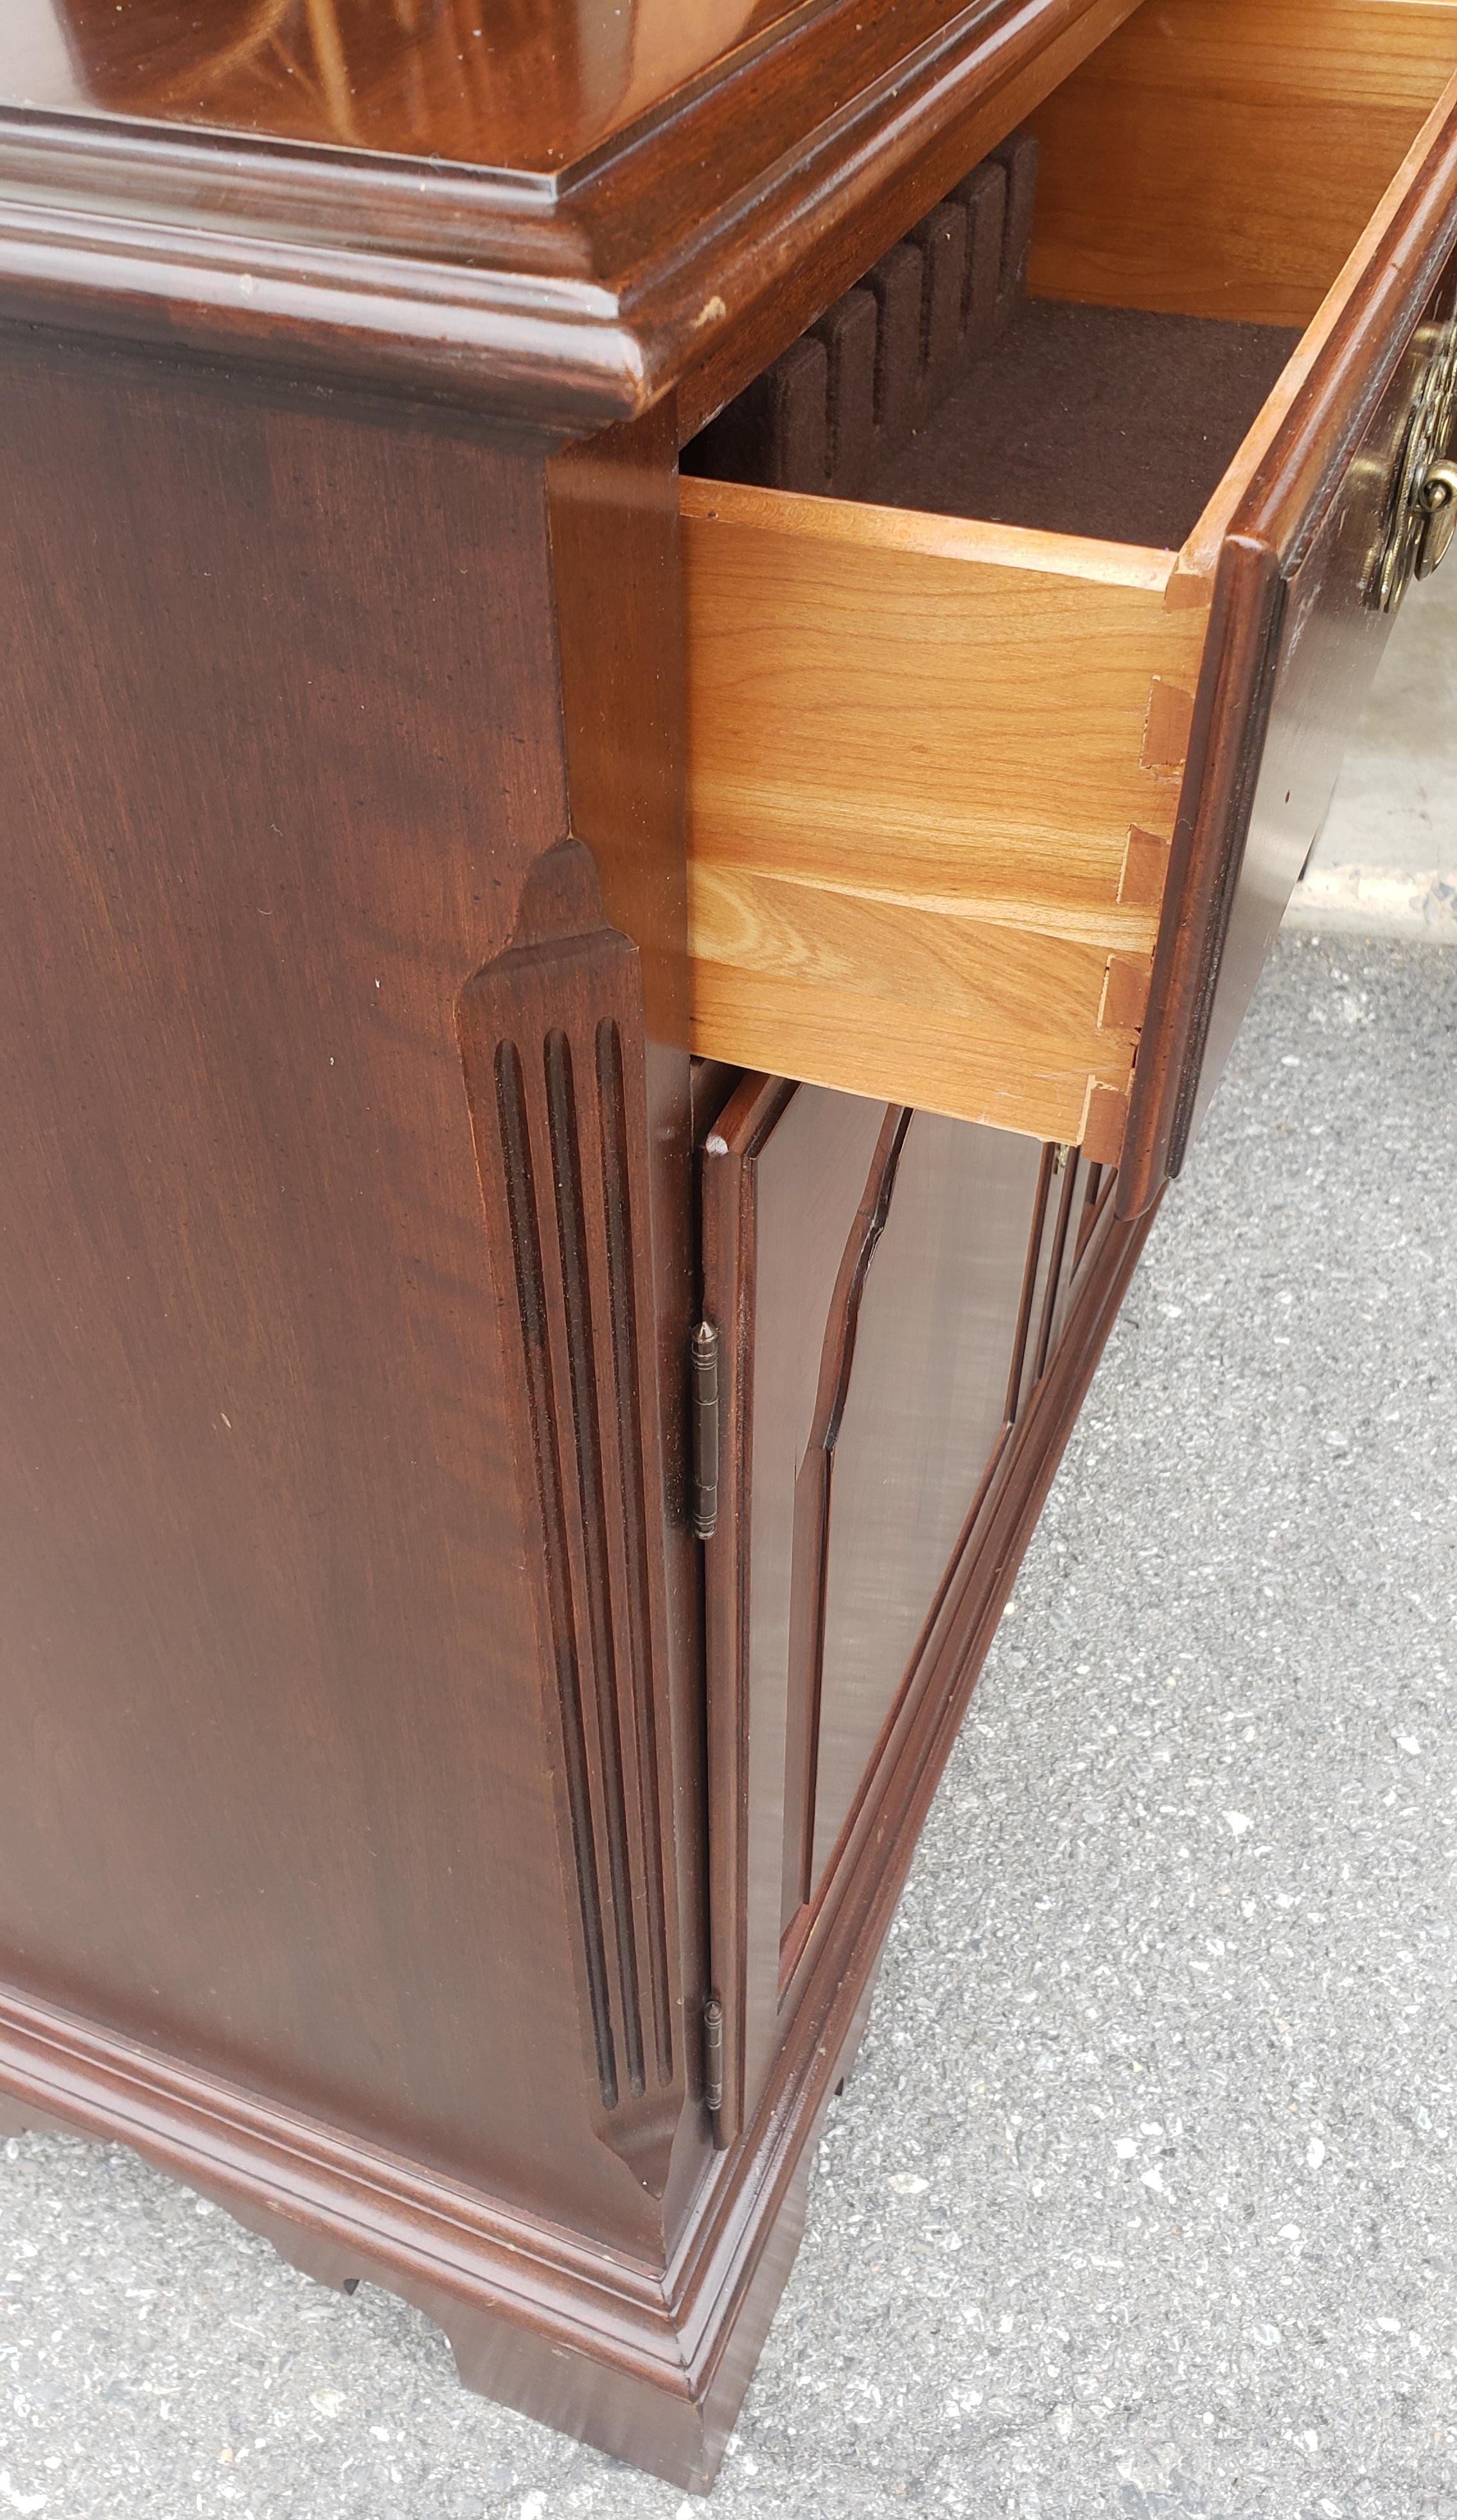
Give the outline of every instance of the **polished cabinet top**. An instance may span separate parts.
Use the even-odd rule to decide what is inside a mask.
[[[605,141],[662,108],[786,18],[822,15],[826,0],[794,9],[792,0],[7,0],[0,57],[0,99],[11,104],[120,116],[534,172],[551,172],[580,160]]]
[[[417,394],[575,433],[640,413],[667,388],[692,376],[701,417],[738,388],[1139,3],[1135,0],[0,0],[0,317]]]

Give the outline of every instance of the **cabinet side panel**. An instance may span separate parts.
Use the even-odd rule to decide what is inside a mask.
[[[551,1687],[533,1610],[538,1574],[514,1474],[505,1379],[454,1017],[462,984],[510,941],[526,870],[568,828],[543,454],[417,414],[269,398],[244,382],[10,343],[0,403],[13,654],[0,703],[8,889],[0,1031],[8,1090],[0,1266],[0,1974],[130,2037],[531,2206],[636,2242],[652,2221],[642,2182],[608,2147],[579,1987],[579,1920],[562,1873]],[[656,2078],[663,2024],[652,1990],[644,2007],[645,2071]]]

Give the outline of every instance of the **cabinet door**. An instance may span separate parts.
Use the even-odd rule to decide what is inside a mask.
[[[916,1682],[947,1573],[960,1561],[995,1478],[1021,1390],[1039,1275],[1046,1304],[1050,1157],[1035,1141],[892,1105],[751,1076],[740,1087],[704,1142],[705,1311],[721,1339],[720,1523],[706,1547],[714,1974],[726,2016],[725,2132],[754,2096],[788,2017],[797,1961],[836,1887],[853,1821],[874,1792],[889,1727]]]

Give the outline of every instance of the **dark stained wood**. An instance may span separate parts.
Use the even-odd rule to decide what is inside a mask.
[[[319,2230],[297,2239],[293,2189],[222,2188],[336,2279],[344,2258],[433,2308],[474,2374],[532,2408],[700,2475],[705,2432],[661,2309],[643,2386],[561,2374],[560,2332],[590,2314],[526,2315],[516,2241],[502,2242],[497,2307],[481,2309],[486,2237],[465,2238],[442,2289],[403,2201],[387,2244],[344,2210],[345,2164],[388,2155],[481,2204],[483,2233],[532,2217],[591,2268],[606,2248],[660,2273],[709,2154],[697,2090],[702,1947],[699,1714],[692,1568],[682,1522],[676,1334],[688,1316],[687,1058],[672,1007],[682,949],[672,546],[626,440],[567,476],[548,451],[396,407],[386,414],[14,337],[5,345],[6,565],[19,650],[0,714],[7,851],[5,1058],[19,1126],[6,1140],[6,1212],[27,1220],[6,1262],[0,1379],[6,1687],[0,1694],[0,1968],[20,2016],[84,2015],[86,2036],[208,2092],[209,2123],[251,2105],[304,2131]],[[565,1755],[561,1642],[521,1405],[522,1302],[498,1171],[476,1170],[456,1016],[472,1060],[506,970],[519,1033],[575,1104],[578,1159],[551,1276],[553,1361],[576,1386],[562,1500],[579,1695],[576,1769]],[[559,660],[582,657],[605,568],[622,544],[614,668],[636,682],[597,714],[578,697],[566,747]],[[602,836],[601,872],[646,950],[614,930],[573,822],[578,798]],[[116,2088],[63,2119],[147,2141]],[[669,755],[628,811],[621,749],[641,736]]]
[[[751,1897],[751,1822],[748,1691],[743,1682],[750,1648],[746,1541],[751,1505],[752,1253],[755,1232],[755,1158],[793,1094],[793,1083],[746,1077],[712,1115],[713,1124],[704,1135],[701,1179],[701,1257],[703,1313],[720,1336],[718,1545],[705,1551],[705,1666],[728,1675],[723,1687],[706,1692],[707,1821],[708,1984],[725,2012],[724,2095],[714,2134],[723,2146],[743,2130],[750,1983],[748,1916]]]
[[[1116,1177],[1109,1167],[1090,1160],[1084,1150],[1070,1150],[1063,1178],[1063,1192],[1055,1229],[1049,1236],[1051,1264],[1046,1275],[1044,1311],[1035,1371],[1044,1372],[1063,1336],[1081,1279],[1112,1219]]]
[[[0,1523],[8,1564],[0,1792],[0,1947],[9,1978],[468,2175],[506,2158],[522,2197],[558,2192],[551,2120],[576,2113],[564,2077],[537,2106],[503,2071],[517,2002],[573,2055],[578,2002],[566,1940],[527,1965],[502,1919],[554,1898],[555,1837],[534,1700],[518,1687],[536,1659],[525,1598],[500,1583],[521,1543],[454,1020],[459,986],[511,931],[525,867],[567,828],[552,652],[553,600],[540,467],[471,438],[264,403],[57,347],[9,344],[5,359],[6,568],[17,650],[1,702],[9,886],[3,1028],[15,1128],[6,1134],[4,1207],[27,1229],[10,1247],[0,1318]],[[482,1856],[480,1816],[506,1789],[516,1814]]]
[[[812,1442],[824,1334],[885,1123],[885,1105],[760,1077],[746,1079],[706,1141],[703,1158],[704,1312],[720,1331],[720,1514],[717,1534],[706,1547],[713,1986],[725,2004],[728,2063],[724,2133],[740,2122],[759,2093],[779,2045],[779,1958],[787,1787],[796,1712],[790,1693],[796,1492],[801,1460]]]
[[[1270,782],[1311,811],[1321,736],[1367,670],[1351,569],[1411,376],[1401,363],[1451,239],[1457,130],[1442,134],[1233,523],[1197,735],[1207,801],[1182,836],[1123,1220],[1108,1167],[1015,1141],[688,1059],[676,446],[935,204],[1132,8],[1133,0],[837,0],[430,7],[144,0],[20,0],[0,74],[0,421],[12,656],[0,705],[7,890],[0,1034],[10,1099],[0,1286],[0,2124],[57,2125],[134,2144],[330,2283],[386,2282],[442,2324],[468,2381],[695,2491],[709,2483],[797,2241],[815,2126],[855,2047],[915,1834],[1197,1095],[1227,1036],[1296,839]],[[722,1341],[721,1522],[701,1562],[686,1522],[687,1332],[702,1307]],[[703,2004],[726,2012],[724,2107],[704,2107]],[[695,1098],[704,1148],[702,1240],[691,1202]],[[1265,713],[1272,746],[1239,875]]]
[[[598,1],[570,12],[515,1],[479,15],[513,77],[438,79],[440,9],[422,12],[404,44],[394,10],[318,0],[309,22],[338,33],[338,64],[312,87],[321,127],[304,139],[281,87],[254,94],[283,136],[200,126],[199,81],[227,87],[236,0],[187,10],[128,4],[140,40],[117,68],[115,28],[99,0],[78,20],[80,65],[16,70],[11,88],[41,102],[0,104],[0,315],[40,321],[449,398],[582,433],[640,411],[709,358],[737,369],[696,388],[684,428],[693,429],[941,195],[1135,5],[1135,0],[996,0],[972,11],[946,0],[818,0],[781,16],[723,0],[711,11]],[[369,119],[353,146],[329,125],[340,100]],[[452,0],[460,49],[474,48],[475,0]],[[37,0],[20,0],[28,50],[6,57],[35,63]],[[282,20],[296,50],[301,5]],[[163,32],[152,61],[142,37],[159,22]],[[641,40],[625,71],[622,41]],[[552,40],[565,20],[576,44]]]
[[[926,1623],[1006,1427],[1006,1396],[1028,1258],[1042,1149],[1030,1140],[918,1113],[910,1123],[865,1293],[842,1398],[826,1536],[818,1676],[818,1747],[805,1898],[821,1895],[847,1817],[863,1789],[899,1690],[914,1672]]]
[[[1075,1240],[1078,1182],[1083,1159],[1078,1149],[1064,1148],[1053,1150],[1053,1176],[1047,1187],[1042,1235],[1035,1270],[1029,1273],[1029,1283],[1034,1290],[1034,1307],[1024,1366],[1024,1397],[1044,1375],[1053,1352],[1062,1298],[1069,1280]]]
[[[1111,1227],[1079,1288],[1059,1352],[999,1462],[993,1483],[967,1536],[977,1542],[958,1556],[938,1602],[915,1691],[904,1691],[870,1792],[856,1811],[836,1877],[836,1896],[820,1902],[784,1992],[785,2040],[746,2137],[745,2152],[757,2178],[792,2159],[799,2123],[813,2118],[836,2083],[858,1989],[867,1982],[867,1958],[885,1939],[919,1831],[1038,1512],[1150,1226],[1152,1215]],[[719,2192],[698,2246],[725,2245],[741,2193],[736,2180]],[[875,1863],[856,1860],[874,1844]]]
[[[724,2138],[738,2131],[771,2070],[793,2014],[783,1997],[821,1910],[844,1893],[839,1869],[855,1815],[875,1802],[898,1705],[919,1690],[949,1572],[966,1559],[1003,1455],[1016,1360],[1046,1242],[1043,1152],[1032,1141],[804,1088],[747,1078],[704,1142],[705,1310],[723,1340],[724,1406],[720,1525],[706,1547],[710,1862],[715,1914],[714,1986],[728,2016]]]
[[[784,1851],[781,1933],[813,1893],[815,1836],[821,1798],[820,1757],[827,1714],[824,1691],[827,1660],[838,1679],[828,1632],[832,1513],[839,1533],[839,1492],[834,1473],[857,1358],[858,1335],[870,1274],[894,1197],[911,1113],[893,1104],[886,1110],[859,1207],[850,1228],[826,1314],[813,1417],[794,1489],[788,1654]]]
[[[858,161],[855,180],[833,206],[821,184],[804,202],[809,217],[795,254],[786,256],[783,229],[765,244],[778,268],[773,292],[748,292],[739,322],[740,296],[727,296],[730,318],[683,374],[679,397],[686,435],[698,429],[941,199],[978,160],[994,149],[1143,0],[1064,0],[1040,22],[1023,10],[992,8],[981,21],[962,21],[960,40],[976,29],[982,73],[975,89],[963,88],[955,113],[943,112],[952,92],[943,64],[924,53],[896,97],[897,111]],[[860,11],[861,27],[888,23],[888,14]],[[902,102],[916,113],[914,126],[900,112]],[[914,128],[915,152],[904,147]]]
[[[1242,848],[1231,848],[1223,936],[1208,1000],[1198,1081],[1188,1076],[1171,1158],[1177,1164],[1211,1097],[1296,883],[1328,811],[1343,750],[1363,705],[1394,617],[1371,602],[1373,562],[1383,544],[1389,495],[1407,419],[1430,355],[1430,339],[1408,337],[1404,352],[1334,496],[1304,518],[1302,533],[1271,517],[1266,530],[1287,552],[1278,654],[1269,684],[1269,710]],[[1434,324],[1450,318],[1457,290],[1450,274],[1426,311]],[[1421,603],[1420,586],[1406,600]]]
[[[446,2332],[465,2383],[699,2491],[709,2483],[799,2233],[791,2218],[778,2229],[765,2215],[734,2304],[727,2352],[721,2326],[694,2314],[692,2274],[672,2281],[629,2257],[606,2258],[600,2245],[510,2209],[393,2152],[378,2150],[49,2005],[0,1992],[0,2128],[77,2132],[126,2143],[258,2232],[303,2272],[347,2293],[366,2278],[416,2304]]]
[[[1181,1164],[1197,1114],[1207,1105],[1265,953],[1326,810],[1345,740],[1381,654],[1390,621],[1365,598],[1400,439],[1425,358],[1415,338],[1425,314],[1450,311],[1453,285],[1442,276],[1457,238],[1457,109],[1437,125],[1353,297],[1321,352],[1231,520],[1219,564],[1214,607],[1119,1177],[1119,1212],[1133,1214]]]
[[[320,2279],[347,2286],[356,2272],[394,2289],[443,2325],[469,2382],[696,2491],[710,2482],[803,2228],[804,2192],[818,2123],[859,2042],[877,1965],[919,1832],[1029,1535],[1150,1225],[1153,1215],[1112,1228],[1079,1288],[1064,1340],[1006,1455],[984,1523],[945,1589],[928,1647],[926,1686],[903,1701],[871,1796],[855,1819],[860,1844],[876,1839],[878,1861],[842,1867],[839,1899],[822,1907],[798,1962],[785,2039],[744,2137],[694,2200],[665,2273],[657,2273],[550,2225],[519,2217],[442,2178],[32,2000],[0,1995],[0,2124],[63,2126],[124,2141],[258,2229]]]
[[[664,1836],[673,1779],[660,1728],[669,1699],[653,1315],[647,1100],[642,1064],[642,991],[636,948],[606,925],[594,864],[580,840],[550,850],[531,873],[513,943],[467,983],[458,1012],[467,1081],[508,1351],[521,1370],[513,1410],[519,1477],[531,1506],[526,1559],[545,1568],[544,1659],[556,1683],[554,1766],[563,1778],[562,1864],[576,1897],[583,1997],[608,2141],[631,2156],[647,2186],[662,2191],[680,2113],[684,2040],[678,1924]]]
[[[657,0],[430,0],[429,6],[380,9],[373,0],[286,0],[282,7],[251,0],[17,0],[7,38],[6,90],[31,104],[294,140],[551,174],[581,161],[624,130],[660,112],[707,71],[721,76],[734,56],[751,48],[794,12],[794,0],[711,0],[691,10]]]
[[[643,1377],[657,1404],[651,1437],[660,1459],[655,1489],[647,1495],[648,1536],[663,1566],[667,1651],[660,1680],[675,1693],[665,1736],[675,1763],[664,1787],[684,1814],[701,1809],[703,1794],[700,1565],[687,1515],[687,1423],[680,1393],[697,1270],[688,1017],[682,592],[672,461],[678,428],[672,395],[641,419],[557,452],[547,469],[548,515],[556,592],[563,720],[571,830],[591,850],[607,923],[636,947],[642,995],[643,1106],[647,1136],[641,1182],[652,1275],[639,1325]],[[684,1986],[699,1987],[705,1965],[702,1899],[687,1897],[682,1917]]]
[[[1008,166],[990,158],[976,167],[803,336],[683,451],[683,470],[704,477],[745,481],[811,496],[867,497],[872,475],[898,453],[965,367],[987,350],[1019,306],[1035,174],[1035,143],[1020,135],[1002,146],[1017,171],[1018,218],[1008,221]]]

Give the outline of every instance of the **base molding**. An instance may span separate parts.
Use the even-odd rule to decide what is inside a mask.
[[[516,2213],[402,2160],[135,2046],[106,2030],[8,1989],[0,1991],[0,2132],[68,2132],[121,2143],[226,2210],[302,2272],[341,2290],[369,2279],[420,2307],[447,2335],[465,2384],[690,2487],[706,2487],[717,2458],[684,2357],[662,2274]]]
[[[230,2212],[303,2272],[340,2289],[366,2278],[412,2302],[444,2330],[465,2384],[695,2493],[709,2488],[800,2239],[816,2130],[862,2036],[880,1958],[921,1828],[1057,1463],[1158,1207],[1112,1231],[1089,1270],[1057,1353],[1024,1421],[972,1561],[953,1580],[955,1605],[931,1675],[885,1778],[876,1818],[877,1862],[861,1865],[828,1924],[788,2037],[752,2123],[732,2148],[713,2157],[669,2262],[660,2269],[632,2260],[162,2056],[13,1990],[0,1990],[0,2134],[31,2128],[119,2142]]]

